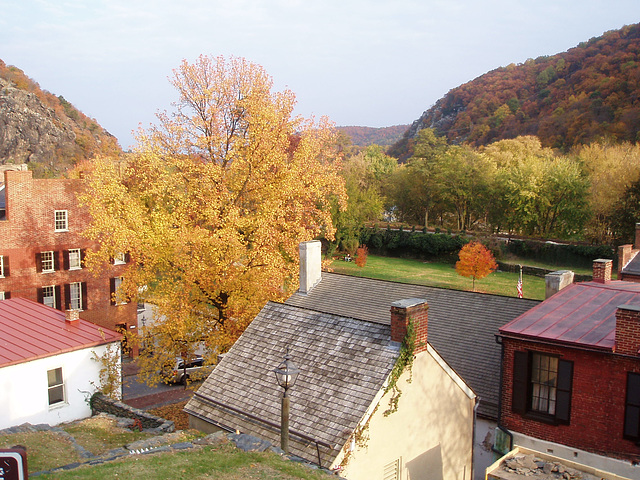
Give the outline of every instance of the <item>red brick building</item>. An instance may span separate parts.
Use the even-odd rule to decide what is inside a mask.
[[[119,302],[115,293],[126,268],[126,259],[124,255],[97,274],[90,273],[84,264],[85,253],[97,245],[81,235],[89,223],[88,212],[78,204],[76,196],[82,181],[77,179],[32,179],[32,172],[25,170],[4,170],[4,183],[0,185],[0,300],[20,297],[36,301],[60,310],[80,310],[81,318],[113,330],[137,331],[137,311],[135,302]]]
[[[588,452],[593,455],[587,464],[593,464],[607,457],[624,460],[629,469],[632,463],[640,461],[640,283],[611,280],[612,260],[595,260],[593,281],[570,285],[501,328],[498,335],[503,347],[503,372],[502,379],[500,425],[515,435],[517,444],[524,446],[530,445],[541,451],[547,450],[560,457],[560,446],[568,446],[568,455],[574,459]]]

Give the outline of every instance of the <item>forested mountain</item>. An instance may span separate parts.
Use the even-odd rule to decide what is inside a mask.
[[[411,156],[417,132],[424,128],[433,128],[438,135],[444,135],[450,143],[477,146],[522,135],[536,135],[544,146],[568,151],[571,147],[602,139],[633,142],[639,141],[640,117],[640,25],[636,23],[591,39],[563,53],[531,59],[522,64],[514,64],[494,70],[451,90],[412,124],[401,140],[390,149],[390,154],[403,160]]]
[[[23,71],[16,67],[7,65],[0,59],[0,164],[16,164],[27,163],[36,177],[58,177],[79,162],[93,157],[98,153],[119,153],[120,149],[117,139],[104,130],[95,120],[88,118],[62,97],[58,97],[40,88],[38,84],[26,76]]]
[[[336,129],[350,137],[353,144],[360,147],[364,147],[375,144],[382,146],[388,146],[397,142],[408,129],[410,125],[397,125],[393,126],[376,128],[374,127],[352,126],[340,126]]]

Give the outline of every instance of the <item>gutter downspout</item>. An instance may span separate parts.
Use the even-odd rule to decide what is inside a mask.
[[[500,378],[500,385],[498,403],[498,411],[497,428],[499,429],[509,436],[509,451],[513,450],[513,435],[506,427],[502,426],[501,422],[502,412],[502,398],[503,384],[504,362],[504,346],[501,335],[496,333],[495,337],[496,343],[501,346]],[[494,435],[494,441],[492,445],[492,451],[503,457],[504,453],[495,449],[495,437]]]
[[[475,399],[475,404],[473,410],[473,424],[472,439],[473,437],[471,452],[471,473],[470,480],[474,479],[475,471],[475,446],[477,429],[476,425],[477,419],[477,412],[479,405],[479,398],[477,395]]]

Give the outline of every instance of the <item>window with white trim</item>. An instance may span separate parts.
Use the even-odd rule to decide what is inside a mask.
[[[124,253],[117,253],[114,257],[114,264],[117,265],[122,265],[127,263],[126,258],[126,254]]]
[[[74,310],[82,310],[83,303],[82,300],[82,284],[79,282],[69,283],[69,309]]]
[[[55,210],[54,215],[55,221],[54,219],[55,226],[54,231],[59,232],[68,231],[68,210]]]
[[[47,273],[54,272],[55,270],[54,251],[46,251],[40,253],[41,269],[42,273]]]
[[[512,403],[512,410],[529,418],[555,423],[569,424],[571,407],[573,367],[573,362],[565,360],[557,356],[539,352],[515,351],[514,356]]]
[[[81,256],[81,251],[78,247],[77,249],[68,249],[68,270],[72,270],[82,269]]]
[[[43,286],[42,289],[42,302],[43,304],[52,308],[56,308],[56,303],[55,286]]]
[[[127,303],[127,300],[121,288],[124,278],[122,277],[115,277],[111,279],[110,291],[111,295],[111,305],[123,305]]]
[[[4,278],[5,277],[5,273],[4,256],[2,255],[0,255],[0,278]]]
[[[4,291],[0,291],[0,301],[5,300],[5,293]]]
[[[49,406],[53,406],[65,402],[64,382],[63,377],[62,368],[60,367],[47,371],[48,387],[48,402]]]

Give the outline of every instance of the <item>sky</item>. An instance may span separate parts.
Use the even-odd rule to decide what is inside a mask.
[[[0,59],[23,70],[45,90],[60,95],[117,137],[123,149],[135,145],[134,131],[156,122],[155,113],[170,109],[178,95],[167,79],[183,59],[192,62],[200,55],[243,57],[262,66],[273,78],[275,90],[290,89],[297,95],[296,113],[306,117],[327,115],[335,124],[380,127],[411,123],[448,91],[498,67],[564,51],[605,32],[640,22],[640,0],[208,0],[0,0]]]

